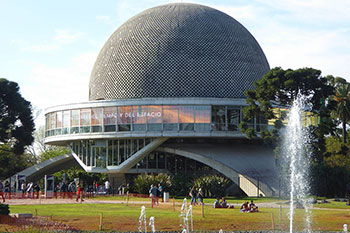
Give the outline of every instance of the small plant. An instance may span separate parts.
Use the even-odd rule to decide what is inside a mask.
[[[149,193],[150,185],[152,184],[156,186],[159,182],[163,187],[163,190],[168,191],[172,185],[171,179],[169,175],[160,173],[161,174],[156,175],[152,174],[141,174],[137,176],[134,180],[134,188],[136,191],[137,192],[143,194],[147,194]]]

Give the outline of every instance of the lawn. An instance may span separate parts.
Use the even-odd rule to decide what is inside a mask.
[[[66,224],[80,230],[93,231],[99,229],[100,217],[103,212],[103,230],[110,231],[138,231],[140,211],[142,204],[133,204],[129,203],[127,207],[125,203],[123,204],[76,204],[44,205],[18,205],[10,206],[11,213],[31,213],[42,217],[45,216],[49,219]],[[260,213],[240,213],[238,209],[214,209],[210,206],[204,206],[204,217],[202,217],[202,209],[199,205],[193,208],[193,223],[195,231],[218,231],[221,229],[224,231],[267,230],[285,230],[289,229],[288,209],[272,208],[260,208]],[[143,204],[146,208],[146,214],[148,220],[152,215],[155,219],[155,223],[156,231],[181,231],[180,225],[183,219],[179,217],[181,210],[181,202],[177,202],[174,212],[173,204],[162,204],[152,209],[150,204]],[[312,209],[312,229],[316,231],[341,231],[344,223],[350,224],[350,212],[343,209],[336,208],[334,209]],[[304,229],[304,210],[296,209],[294,229],[301,231]],[[229,203],[235,203],[235,199],[230,199]],[[321,207],[328,204],[318,204],[317,207]],[[240,199],[236,203],[240,203],[244,200]],[[259,203],[259,199],[254,202]],[[0,231],[5,229],[0,228]],[[151,230],[149,226],[148,230]]]

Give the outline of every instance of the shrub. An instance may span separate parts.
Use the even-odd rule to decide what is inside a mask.
[[[231,185],[231,180],[219,175],[208,175],[210,176],[206,176],[200,177],[194,180],[193,185],[197,187],[202,187],[203,190],[203,194],[207,197],[221,197],[225,196],[227,188]]]
[[[0,215],[8,215],[10,213],[9,209],[9,205],[5,204],[0,204]]]
[[[175,196],[184,196],[188,195],[191,186],[190,182],[188,182],[185,175],[183,174],[176,174],[176,175],[172,177],[172,185],[170,193]]]
[[[137,176],[134,180],[134,190],[138,193],[143,194],[147,194],[149,193],[150,185],[158,185],[159,183],[162,185],[163,189],[165,192],[169,191],[172,184],[170,176],[166,174],[161,173],[157,175],[144,173]]]

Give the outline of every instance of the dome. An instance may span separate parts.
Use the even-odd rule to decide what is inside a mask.
[[[201,5],[184,3],[172,3],[148,9],[131,18],[118,28],[108,39],[98,56],[91,74],[89,86],[89,100],[113,99],[182,97],[245,98],[244,91],[248,89],[253,89],[253,82],[260,79],[263,75],[269,71],[269,65],[263,52],[256,40],[240,23],[226,14],[215,9]]]

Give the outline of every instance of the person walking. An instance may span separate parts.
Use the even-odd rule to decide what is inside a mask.
[[[5,202],[4,191],[4,185],[0,179],[0,197],[2,197],[3,203]]]
[[[162,202],[164,202],[163,195],[163,191],[164,193],[162,185],[159,183],[158,182],[158,188],[159,198],[161,198]]]
[[[105,191],[108,196],[110,193],[110,183],[107,179],[105,182]]]
[[[79,183],[77,190],[77,194],[76,201],[77,203],[80,198],[82,202],[83,201],[84,201],[81,195],[82,195],[81,191],[82,191],[81,185]]]
[[[198,192],[195,186],[193,186],[191,190],[189,195],[191,196],[191,205],[196,206],[197,202],[197,196]]]
[[[22,193],[22,198],[25,198],[26,188],[26,183],[23,181],[22,181],[20,186]]]
[[[158,200],[157,192],[157,188],[152,184],[150,187],[149,194],[150,192],[150,196],[152,200],[152,209],[155,204],[159,205]]]
[[[203,205],[204,204],[203,200],[204,194],[203,193],[203,189],[200,187],[199,186],[198,193],[198,200],[199,204]]]

